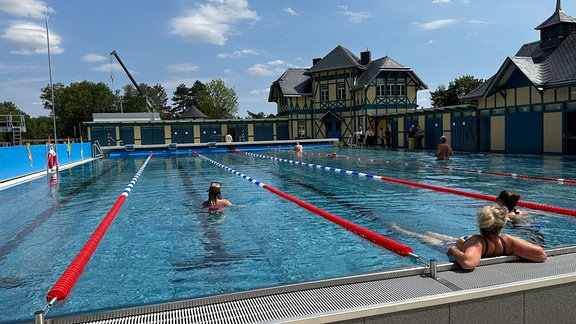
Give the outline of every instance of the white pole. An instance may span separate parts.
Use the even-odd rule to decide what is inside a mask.
[[[50,39],[49,35],[48,20],[47,9],[45,6],[45,21],[46,27],[47,43],[48,55],[49,69],[49,73],[51,93],[51,101],[53,118],[54,140],[54,148],[57,158],[58,154],[57,140],[56,123],[55,111],[54,96],[54,92],[52,76],[51,56],[50,45]],[[58,173],[59,164],[56,164],[56,173]]]

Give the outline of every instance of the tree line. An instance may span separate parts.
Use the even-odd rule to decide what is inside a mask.
[[[40,97],[44,109],[48,110],[48,116],[42,116],[33,118],[21,110],[12,102],[0,102],[0,115],[25,116],[26,132],[22,134],[23,140],[40,139],[46,139],[54,135],[52,113],[54,104],[56,119],[57,136],[61,139],[66,137],[75,138],[82,136],[82,122],[92,121],[92,113],[119,113],[148,112],[147,100],[163,120],[175,119],[188,108],[196,107],[210,119],[228,119],[237,118],[238,108],[238,100],[235,90],[227,87],[222,80],[216,79],[205,84],[197,80],[192,87],[187,87],[184,83],[178,86],[172,97],[172,106],[168,104],[168,96],[163,86],[159,84],[152,86],[142,83],[138,86],[146,96],[141,95],[134,85],[128,84],[120,90],[113,91],[103,82],[96,83],[88,81],[74,82],[67,85],[58,82],[51,87],[48,85],[41,89]]]

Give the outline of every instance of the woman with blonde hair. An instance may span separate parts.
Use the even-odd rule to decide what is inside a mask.
[[[473,235],[465,238],[460,246],[456,245],[449,248],[447,252],[448,257],[453,256],[455,260],[463,269],[472,270],[477,266],[482,258],[487,258],[504,255],[516,255],[527,260],[535,262],[543,262],[548,258],[542,247],[536,245],[514,236],[507,234],[500,234],[507,221],[508,208],[500,206],[485,206],[477,214],[477,218],[480,234]]]
[[[482,258],[487,258],[505,255],[515,255],[533,262],[544,262],[547,258],[545,251],[539,246],[514,236],[506,234],[500,234],[507,221],[508,210],[504,207],[498,206],[485,206],[477,214],[477,220],[480,234],[462,237],[457,239],[447,235],[431,232],[417,233],[401,228],[394,223],[390,224],[392,228],[401,233],[418,239],[422,242],[431,246],[439,250],[443,248],[449,258],[453,261],[457,262],[463,269],[470,270],[474,269],[479,263]]]

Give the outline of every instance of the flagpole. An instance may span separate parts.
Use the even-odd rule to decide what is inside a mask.
[[[51,102],[52,108],[53,122],[54,138],[55,146],[54,151],[55,149],[56,156],[58,156],[57,138],[56,125],[56,121],[54,99],[54,90],[52,76],[51,54],[50,47],[50,41],[48,23],[48,18],[47,9],[45,6],[45,20],[47,40],[48,59],[49,67],[50,88],[51,90]],[[58,175],[58,168],[60,167],[56,163],[56,172]]]

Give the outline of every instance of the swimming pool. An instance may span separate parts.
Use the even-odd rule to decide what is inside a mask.
[[[146,304],[386,270],[418,265],[413,258],[400,256],[367,241],[348,231],[201,158],[189,154],[152,158],[67,299],[56,304],[48,316]],[[101,160],[62,171],[58,181],[38,179],[0,192],[0,296],[4,302],[0,306],[0,321],[31,320],[34,312],[46,306],[45,296],[87,240],[143,163],[146,157]],[[392,230],[390,221],[416,232],[432,231],[454,236],[476,232],[475,215],[478,208],[491,202],[426,189],[303,167],[273,160],[235,153],[204,154],[204,156],[349,221],[411,247],[418,256],[447,261],[443,253]],[[268,156],[291,159],[493,196],[503,189],[511,189],[521,194],[525,201],[566,208],[574,208],[575,185],[424,167],[441,166],[576,180],[576,161],[559,157],[508,156],[493,154],[459,154],[446,164],[436,163],[431,152],[417,152],[344,149],[316,149],[300,156],[284,151],[257,152]],[[575,217],[536,211],[532,218],[540,227],[536,229],[505,228],[506,232],[540,243],[547,248],[576,244]],[[235,204],[222,215],[209,215],[199,207],[210,181],[223,182],[223,195]],[[328,158],[323,154],[332,153],[362,159]]]

